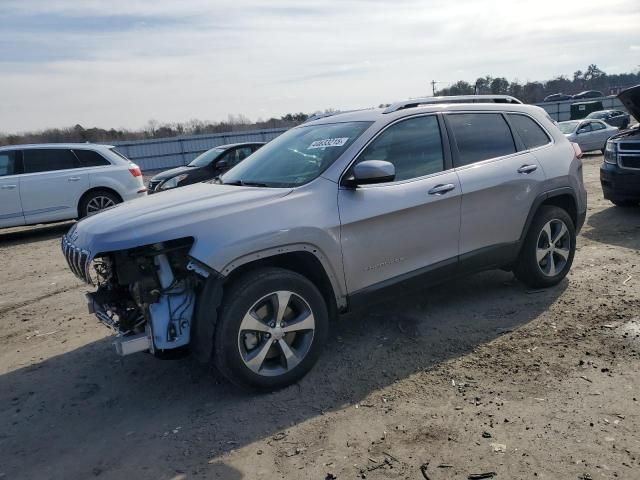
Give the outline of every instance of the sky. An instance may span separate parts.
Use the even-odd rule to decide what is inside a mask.
[[[430,93],[432,79],[442,87],[461,78],[471,82],[482,75],[503,76],[511,80],[545,80],[561,74],[570,75],[594,62],[607,73],[636,72],[640,66],[640,0],[392,0],[268,0],[0,0],[0,132],[11,133],[80,124],[85,127],[140,129],[151,119],[160,122],[183,122],[192,119],[218,121],[239,113],[255,121],[296,111],[310,113],[318,110],[363,108]]]

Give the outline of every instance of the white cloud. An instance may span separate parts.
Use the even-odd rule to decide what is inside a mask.
[[[242,113],[252,118],[328,108],[357,108],[428,93],[432,79],[446,82],[492,74],[523,80],[548,78],[596,63],[610,73],[637,69],[640,15],[638,0],[612,0],[602,9],[602,1],[525,1],[425,0],[379,1],[363,0],[287,1],[276,4],[253,0],[216,0],[150,1],[134,0],[3,0],[0,15],[10,27],[0,30],[0,92],[0,130],[8,132],[80,123],[86,126],[139,127],[152,117],[160,121],[180,121],[196,118],[215,120],[226,118],[229,113]]]

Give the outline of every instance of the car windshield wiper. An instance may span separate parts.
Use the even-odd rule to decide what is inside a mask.
[[[268,187],[268,185],[264,183],[254,182],[249,181],[235,180],[237,181],[228,182],[224,182],[223,185],[244,186],[264,187]]]

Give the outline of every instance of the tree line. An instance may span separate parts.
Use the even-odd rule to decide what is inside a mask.
[[[105,143],[130,140],[136,140],[248,130],[274,128],[289,128],[297,125],[308,119],[311,115],[300,112],[253,122],[244,115],[229,115],[227,120],[219,122],[207,122],[195,119],[187,122],[161,123],[151,119],[144,128],[136,130],[121,129],[85,128],[78,124],[72,127],[58,128],[15,134],[0,134],[0,145],[6,145],[30,143],[73,143],[78,142]],[[493,77],[489,75],[479,78],[472,83],[462,80],[456,82],[436,92],[436,95],[509,94],[527,103],[540,103],[547,96],[554,93],[574,94],[586,90],[601,90],[605,95],[618,93],[620,90],[640,83],[640,72],[609,75],[592,63],[583,71],[578,69],[571,78],[561,75],[547,81],[537,81],[521,83],[517,80],[509,81],[503,77]],[[331,112],[336,110],[329,109],[324,112]]]
[[[273,118],[253,122],[243,115],[229,115],[227,120],[219,122],[207,122],[196,119],[184,122],[161,123],[155,120],[150,120],[144,128],[138,130],[118,129],[107,129],[95,127],[86,128],[78,124],[72,127],[60,128],[54,128],[38,131],[13,134],[0,134],[0,145],[9,145],[33,143],[106,143],[119,141],[136,140],[216,133],[222,133],[235,131],[258,130],[272,128],[290,128],[303,122],[310,116],[303,113],[289,113],[278,118]]]
[[[443,89],[436,91],[436,95],[440,96],[445,95],[502,94],[511,95],[527,103],[541,103],[546,96],[557,93],[562,93],[572,95],[585,90],[597,90],[606,95],[619,93],[620,90],[640,83],[640,72],[619,74],[608,74],[594,64],[590,64],[585,70],[576,70],[571,77],[561,75],[547,81],[529,81],[523,84],[517,80],[509,81],[503,77],[493,77],[489,75],[479,78],[473,83],[460,80]]]

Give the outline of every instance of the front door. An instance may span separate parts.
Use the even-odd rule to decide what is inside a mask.
[[[24,225],[24,220],[20,198],[20,177],[17,173],[17,152],[13,151],[2,151],[0,154],[0,227],[6,227]]]
[[[358,187],[354,189],[343,187],[339,188],[338,201],[341,224],[341,240],[347,289],[351,295],[369,287],[382,286],[442,267],[454,267],[457,261],[460,217],[460,188],[457,175],[450,167],[450,157],[444,151],[439,121],[436,115],[426,115],[402,120],[391,125],[375,138],[357,158],[356,162],[367,160],[384,160],[394,164],[397,176],[393,182]]]

